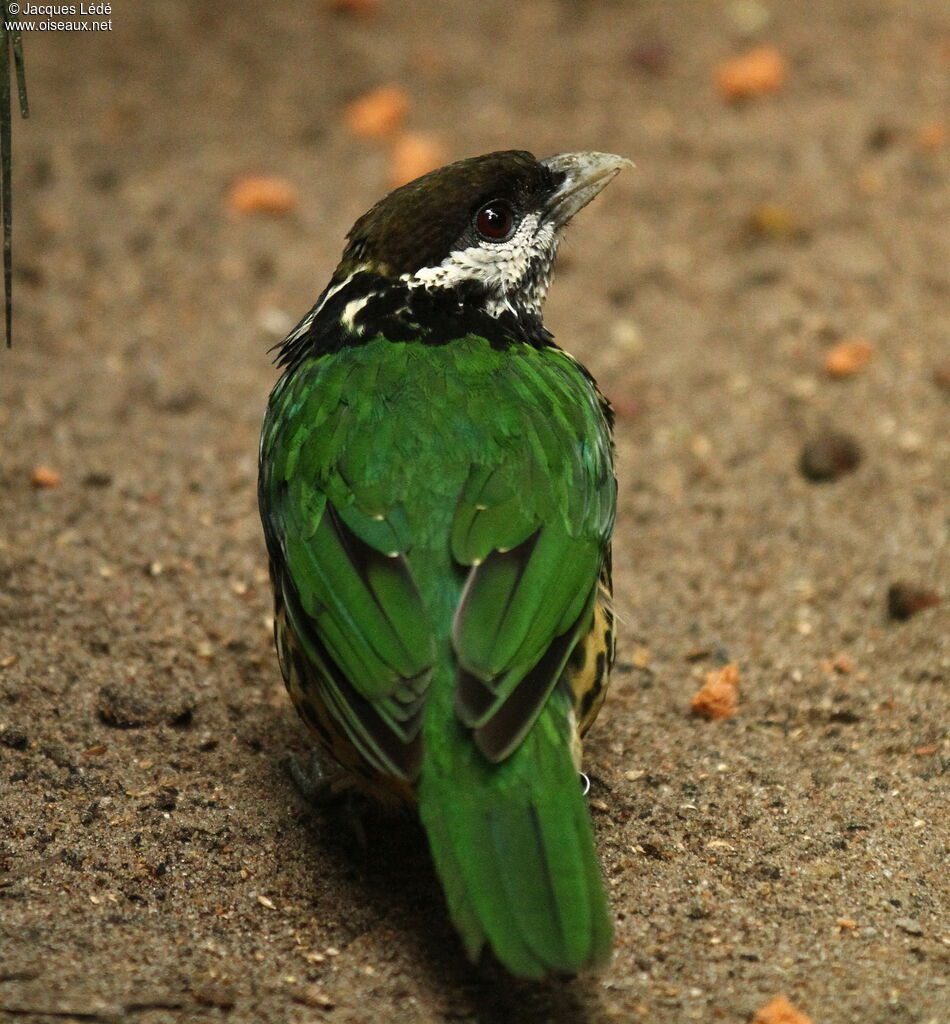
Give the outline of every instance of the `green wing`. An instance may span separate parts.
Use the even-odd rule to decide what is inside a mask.
[[[332,715],[369,764],[381,773],[410,780],[418,773],[422,705],[434,664],[434,631],[406,559],[413,540],[403,505],[390,501],[382,485],[357,471],[370,439],[350,405],[349,386],[366,396],[367,379],[345,360],[324,359],[308,363],[279,384],[272,397],[262,437],[260,503],[278,597],[285,605],[290,623],[315,672],[314,684]]]
[[[603,406],[594,388],[582,381],[580,368],[564,353],[534,352],[517,366],[525,421],[519,445],[512,447],[500,465],[473,467],[462,491],[452,528],[451,551],[456,562],[471,567],[454,619],[453,641],[459,665],[455,707],[461,722],[473,729],[476,744],[490,761],[503,762],[522,741],[553,689],[575,644],[589,626],[599,575],[613,525],[615,494],[608,427]]]

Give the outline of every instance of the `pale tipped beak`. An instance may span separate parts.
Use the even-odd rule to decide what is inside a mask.
[[[542,216],[552,219],[556,228],[562,227],[580,210],[595,198],[625,166],[634,166],[630,160],[615,155],[595,152],[577,152],[557,155],[541,161],[544,166],[556,173],[564,174],[565,178],[545,205]]]

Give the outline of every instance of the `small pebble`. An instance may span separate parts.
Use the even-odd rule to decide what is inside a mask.
[[[887,124],[880,124],[871,130],[868,134],[865,140],[865,145],[867,149],[873,152],[881,152],[893,147],[900,137],[900,132],[892,126]]]
[[[863,456],[861,448],[851,436],[843,433],[829,431],[811,438],[803,447],[800,458],[800,471],[808,479],[815,482],[824,482],[833,481],[855,470],[861,461]]]
[[[940,596],[934,591],[911,584],[900,582],[890,585],[887,594],[887,611],[890,618],[897,621],[906,621],[917,613],[940,603]]]

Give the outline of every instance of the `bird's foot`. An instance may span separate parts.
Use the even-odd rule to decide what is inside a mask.
[[[301,796],[309,803],[320,810],[332,804],[341,805],[343,816],[349,831],[360,851],[365,853],[368,843],[363,817],[367,803],[367,797],[360,791],[358,783],[353,776],[341,769],[327,771],[318,749],[312,749],[308,757],[302,759],[289,754],[284,761],[285,769]]]
[[[306,758],[299,758],[289,754],[284,761],[284,767],[301,796],[310,803],[318,807],[322,807],[336,800],[348,787],[342,771],[327,771],[317,749],[312,749]]]

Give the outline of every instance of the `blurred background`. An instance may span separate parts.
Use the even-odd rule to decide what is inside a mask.
[[[306,0],[119,3],[102,32],[24,31],[31,118],[14,124],[15,342],[0,354],[0,862],[12,894],[0,925],[0,1008],[15,1013],[139,1014],[139,1020],[748,1020],[782,992],[813,1022],[935,1022],[946,1019],[950,916],[946,771],[950,764],[948,486],[950,470],[950,18],[944,0],[653,2],[629,0]],[[621,501],[615,555],[621,651],[612,694],[588,744],[594,816],[616,913],[617,958],[604,978],[543,991],[488,983],[464,966],[412,826],[369,825],[369,851],[354,852],[335,813],[305,807],[280,770],[281,756],[309,745],[283,694],[269,633],[270,597],[255,501],[257,433],[274,372],[267,353],[309,308],[333,271],[350,224],[389,188],[442,163],[499,148],[614,151],[636,162],[570,228],[545,314],[557,341],[591,367],[615,405]],[[689,715],[691,695],[726,664],[739,666],[739,710],[720,723]]]

